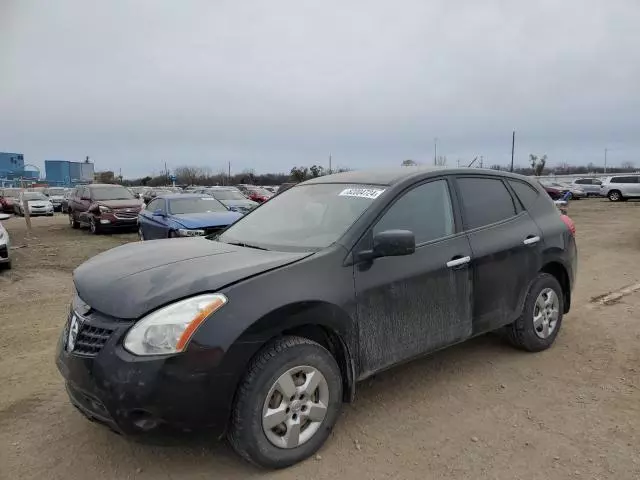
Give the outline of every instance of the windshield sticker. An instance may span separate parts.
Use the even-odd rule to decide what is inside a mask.
[[[370,188],[349,188],[342,191],[338,196],[348,196],[366,198],[371,199],[375,199],[384,192],[384,189]]]

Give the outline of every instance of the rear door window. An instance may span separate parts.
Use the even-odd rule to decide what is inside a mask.
[[[458,186],[460,191],[466,229],[472,229],[488,225],[508,219],[516,215],[516,206],[510,193],[501,179],[482,177],[462,177],[457,179]]]

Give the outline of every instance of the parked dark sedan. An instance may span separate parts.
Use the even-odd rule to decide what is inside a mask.
[[[431,169],[404,167],[388,171],[350,172],[321,177],[299,184],[247,214],[219,236],[155,241],[152,249],[141,243],[126,244],[92,258],[74,271],[75,297],[58,345],[57,362],[71,400],[83,414],[125,434],[145,431],[166,424],[182,428],[209,427],[219,435],[226,433],[236,452],[260,466],[285,467],[310,456],[324,443],[336,421],[343,401],[353,401],[357,382],[394,365],[499,328],[515,346],[534,353],[551,347],[570,307],[578,254],[572,233],[539,183],[518,175],[479,169]]]
[[[230,211],[221,203],[213,197],[196,194],[174,194],[157,197],[148,204],[146,208],[141,211],[138,217],[139,229],[139,236],[141,240],[161,239],[166,238],[201,236],[213,234],[223,230],[243,215],[242,214]]]

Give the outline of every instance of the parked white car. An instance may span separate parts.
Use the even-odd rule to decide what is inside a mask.
[[[629,198],[636,198],[640,197],[640,175],[634,174],[629,175],[618,175],[605,178],[600,187],[601,195],[609,198],[609,200],[614,202],[627,200]]]
[[[50,200],[42,193],[38,192],[21,192],[18,203],[14,204],[14,210],[17,215],[24,216],[25,213],[24,208],[24,202],[27,201],[30,216],[41,215],[45,215],[54,216],[54,207]]]
[[[10,218],[10,215],[0,213],[0,269],[11,269],[11,262],[9,253],[10,251],[10,238],[8,233],[2,224],[2,220],[6,220]]]
[[[45,194],[53,205],[54,210],[62,210],[62,205],[65,198],[65,194],[67,189],[60,187],[52,187],[45,190]]]

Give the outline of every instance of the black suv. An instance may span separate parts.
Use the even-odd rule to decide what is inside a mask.
[[[269,467],[285,467],[312,455],[324,443],[337,419],[342,401],[353,401],[357,382],[385,368],[499,328],[516,347],[535,353],[551,346],[560,331],[563,314],[569,311],[577,259],[574,237],[540,183],[518,175],[474,169],[428,169],[404,167],[388,171],[355,171],[322,177],[296,185],[248,214],[216,237],[153,241],[153,249],[138,243],[117,247],[86,262],[73,273],[77,293],[58,345],[57,362],[73,404],[88,417],[126,434],[147,431],[164,424],[186,429],[207,425],[219,435],[226,433],[237,452],[256,464]]]

